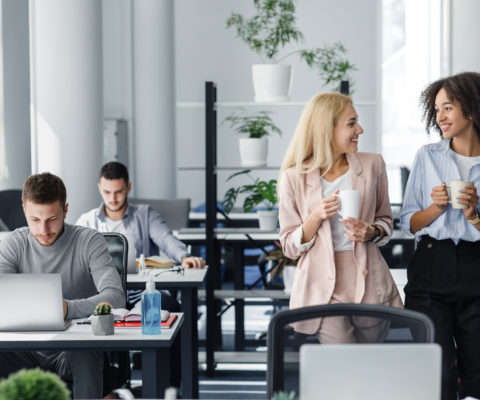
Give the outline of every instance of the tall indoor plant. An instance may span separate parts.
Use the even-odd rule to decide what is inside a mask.
[[[223,121],[228,122],[235,132],[242,134],[248,134],[248,137],[239,138],[239,146],[241,165],[243,167],[258,167],[265,166],[268,154],[268,142],[267,137],[271,134],[276,133],[281,136],[281,130],[275,124],[270,116],[273,113],[265,111],[260,111],[255,114],[247,114],[243,108],[238,108]]]
[[[351,73],[356,67],[346,59],[346,49],[344,45],[338,42],[334,44],[308,50],[300,49],[292,52],[282,57],[277,56],[280,50],[290,43],[298,43],[304,40],[304,35],[296,28],[295,0],[252,0],[257,13],[249,19],[235,12],[226,20],[226,28],[235,28],[237,36],[262,58],[264,64],[253,65],[252,71],[255,93],[255,102],[271,102],[288,101],[291,78],[291,66],[280,64],[281,61],[291,55],[296,54],[318,73],[323,85],[328,86],[332,85],[334,90],[338,90],[342,81],[352,81]]]
[[[230,213],[235,204],[239,194],[246,194],[243,204],[243,210],[249,213],[255,206],[262,205],[266,208],[263,210],[257,210],[257,215],[259,219],[259,223],[260,229],[271,231],[276,230],[278,223],[278,210],[274,209],[278,202],[277,193],[277,182],[275,178],[268,181],[261,180],[258,178],[254,179],[250,174],[251,170],[244,170],[231,175],[227,180],[227,182],[231,179],[240,175],[247,175],[252,179],[252,183],[230,188],[225,194],[222,202],[225,212]]]

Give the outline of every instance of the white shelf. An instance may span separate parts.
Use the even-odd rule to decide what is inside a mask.
[[[252,106],[254,107],[263,106],[267,107],[274,106],[295,106],[302,107],[306,105],[309,101],[302,101],[300,102],[286,102],[268,103],[246,102],[217,102],[216,105],[218,107],[248,107]],[[176,105],[180,108],[204,108],[205,106],[204,102],[177,102]],[[376,101],[361,101],[355,102],[354,100],[354,105],[360,107],[369,107],[378,105]]]
[[[219,170],[276,170],[280,171],[280,166],[272,166],[256,167],[234,166],[218,166],[214,168],[218,171]],[[176,169],[185,171],[194,170],[203,170],[206,168],[202,166],[192,166],[188,167],[179,167]]]

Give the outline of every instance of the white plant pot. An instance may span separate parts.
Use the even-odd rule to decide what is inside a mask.
[[[95,314],[91,317],[91,321],[92,333],[95,335],[101,335],[99,336],[108,335],[114,335],[114,314],[100,315],[95,315]]]
[[[258,210],[257,213],[259,224],[260,230],[270,231],[274,231],[277,229],[278,221],[278,210]]]
[[[252,75],[255,94],[254,101],[260,103],[283,102],[289,101],[289,95],[292,75],[291,73],[292,69],[290,65],[274,64],[257,64],[252,66]]]
[[[290,294],[292,290],[295,272],[297,267],[293,266],[285,266],[283,270],[283,275],[282,273],[284,285],[285,286],[284,291],[285,293]]]
[[[262,138],[240,138],[239,141],[240,161],[242,167],[261,167],[267,165],[268,147],[268,139],[264,137]]]

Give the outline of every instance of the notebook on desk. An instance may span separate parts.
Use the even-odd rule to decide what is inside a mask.
[[[436,344],[366,344],[320,345],[303,345],[300,351],[300,400],[306,400],[322,398],[332,400],[366,399],[371,400],[440,400],[441,382],[441,347]]]
[[[0,331],[55,331],[64,330],[69,324],[69,322],[64,322],[63,315],[63,305],[62,284],[60,274],[0,274]]]

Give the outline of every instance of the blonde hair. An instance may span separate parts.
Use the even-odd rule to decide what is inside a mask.
[[[348,105],[352,105],[351,97],[338,93],[331,92],[318,94],[311,99],[304,109],[298,123],[293,137],[290,143],[280,169],[279,180],[286,169],[295,166],[297,176],[303,173],[307,173],[318,168],[322,169],[322,175],[324,175],[332,168],[333,160],[332,152],[333,144],[333,130],[337,123],[340,116]]]

